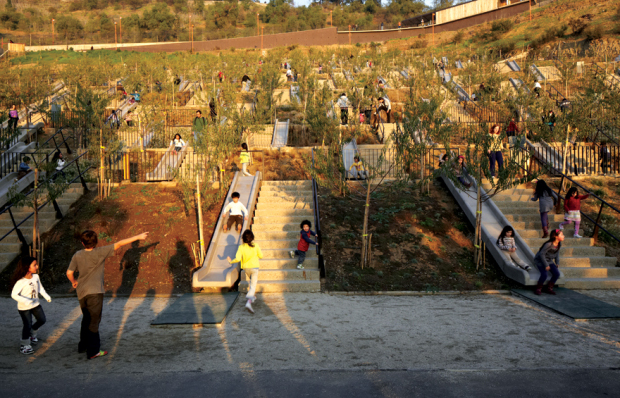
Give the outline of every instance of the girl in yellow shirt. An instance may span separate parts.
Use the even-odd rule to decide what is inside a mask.
[[[254,313],[254,311],[251,304],[256,300],[256,288],[258,280],[259,260],[263,258],[262,252],[259,246],[254,241],[254,235],[251,230],[247,230],[243,233],[242,238],[243,244],[238,248],[235,259],[231,260],[231,258],[227,257],[230,264],[241,262],[241,267],[250,278],[250,287],[248,292],[246,295],[247,302],[245,307],[249,312]]]

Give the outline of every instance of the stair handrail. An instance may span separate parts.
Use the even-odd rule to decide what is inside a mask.
[[[596,240],[598,236],[599,229],[601,229],[619,243],[620,243],[620,239],[603,227],[600,223],[602,212],[605,205],[620,215],[620,210],[607,202],[571,178],[561,171],[551,165],[546,164],[537,157],[533,156],[532,152],[535,152],[535,148],[530,147],[532,153],[523,147],[519,147],[518,150],[523,152],[523,156],[528,156],[535,159],[541,166],[557,175],[561,175],[560,187],[557,193],[553,192],[557,197],[557,208],[565,198],[561,196],[564,179],[570,181],[572,185],[575,185],[579,187],[589,195],[600,201],[601,203],[596,220],[593,219],[580,210],[580,214],[582,215],[595,225],[594,232],[593,230],[592,238]],[[529,174],[528,170],[525,172]]]
[[[601,67],[597,64],[593,62],[592,65],[595,66],[596,70],[603,74],[606,77],[610,75],[614,85],[619,85],[620,83],[620,79],[617,78],[613,73],[609,74],[608,74],[606,70]],[[596,71],[595,74],[598,74]]]
[[[320,276],[325,278],[325,268],[321,253],[322,239],[321,229],[320,224],[320,212],[318,200],[318,185],[315,179],[313,177],[312,180],[313,197],[314,205],[313,203],[314,210],[314,217],[317,243],[316,247],[316,251],[319,261]],[[314,147],[312,150],[312,166],[314,169]]]
[[[8,212],[14,227],[0,238],[0,242],[15,230],[22,245],[22,250],[27,250],[28,244],[19,228],[24,223],[34,215],[34,210],[20,222],[16,223],[12,210],[13,202],[0,212],[0,215]],[[84,179],[83,176],[92,166],[88,166],[84,171],[80,172],[78,160],[88,152],[85,152],[76,158],[61,169],[62,171],[75,162],[78,170],[78,175],[72,180],[66,183],[70,185],[78,179],[80,179],[83,187],[87,192],[88,188]],[[55,198],[52,201],[58,219],[63,217]],[[37,207],[37,211],[41,209],[51,201],[47,199],[44,203]],[[28,196],[36,190],[33,189],[24,196]],[[57,170],[52,176],[52,178],[57,175],[59,171]]]
[[[41,145],[37,144],[37,147],[42,147],[46,145],[49,141],[53,140],[57,151],[60,151],[59,146],[61,146],[64,144],[68,154],[72,154],[72,152],[67,142],[69,139],[73,139],[75,145],[75,140],[74,136],[70,136],[66,138],[64,136],[63,131],[62,133],[63,127],[60,127],[53,135],[44,142]],[[55,138],[59,133],[60,135],[63,140],[62,140],[59,145],[56,141],[56,138]]]

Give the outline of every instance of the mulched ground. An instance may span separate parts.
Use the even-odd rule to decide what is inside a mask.
[[[46,289],[54,293],[69,293],[73,290],[64,274],[74,253],[83,248],[79,240],[80,233],[89,228],[99,233],[99,246],[110,244],[146,231],[151,232],[147,240],[123,247],[116,251],[115,256],[106,260],[105,275],[105,293],[120,294],[170,294],[191,292],[191,276],[195,266],[191,245],[198,241],[197,217],[194,210],[186,212],[182,199],[182,193],[179,188],[150,184],[127,184],[113,189],[111,196],[100,202],[96,197],[98,193],[92,192],[76,202],[67,216],[43,237],[45,244],[44,262],[40,273]],[[210,241],[221,206],[220,200],[210,208],[203,211],[205,242]],[[8,284],[14,268],[12,263],[0,276],[0,291],[10,293]],[[210,191],[209,194],[215,195],[217,191]]]
[[[361,245],[365,198],[358,194],[347,197],[335,196],[323,189],[319,200],[322,221],[323,249],[326,265],[326,290],[363,291],[375,290],[392,291],[406,290],[419,291],[502,289],[513,285],[494,264],[486,263],[485,268],[477,270],[473,262],[473,229],[446,187],[441,182],[434,182],[431,186],[429,195],[421,194],[417,189],[407,188],[384,189],[375,193],[370,202],[369,231],[372,235],[372,266],[360,269]],[[359,187],[362,191],[361,183],[351,182]],[[488,262],[493,261],[487,256]]]

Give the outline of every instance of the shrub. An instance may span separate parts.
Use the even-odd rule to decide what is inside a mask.
[[[559,27],[551,27],[545,30],[541,36],[540,36],[532,42],[532,48],[537,49],[559,37],[563,37],[564,33],[566,29],[566,25],[563,25]]]
[[[606,194],[604,190],[600,188],[592,191],[595,195],[601,198],[604,198]]]
[[[581,19],[579,18],[574,18],[569,20],[568,24],[572,31],[573,36],[574,35],[580,35],[588,25]]]
[[[512,40],[508,41],[501,42],[495,45],[494,48],[496,51],[501,52],[502,55],[506,55],[514,50],[516,46],[516,42]]]
[[[498,20],[493,22],[491,27],[491,31],[496,32],[505,33],[509,31],[512,27],[512,25],[513,25],[511,21],[507,19],[501,19],[503,20]]]
[[[597,40],[602,38],[603,34],[603,30],[601,25],[597,25],[595,26],[590,26],[584,30],[585,35],[588,41],[589,40]]]
[[[410,49],[417,49],[426,48],[428,44],[426,40],[421,39],[415,41],[410,45]]]
[[[458,44],[462,42],[464,37],[464,33],[460,30],[453,36],[452,41],[454,44]]]

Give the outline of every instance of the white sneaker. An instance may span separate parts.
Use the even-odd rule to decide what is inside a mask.
[[[298,264],[297,267],[297,269],[304,269],[304,266],[302,264]]]
[[[31,345],[36,345],[39,341],[37,337],[35,336],[31,336],[30,339]]]
[[[254,311],[251,304],[251,303],[250,299],[246,304],[245,307],[250,313],[254,314]]]
[[[578,234],[576,232],[574,235],[574,238],[581,238],[583,237]]]
[[[293,251],[289,251],[289,254],[292,259],[295,258],[295,252]]]
[[[32,345],[22,345],[20,348],[20,353],[24,354],[25,355],[29,355],[34,353],[34,351],[31,346]]]

